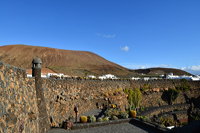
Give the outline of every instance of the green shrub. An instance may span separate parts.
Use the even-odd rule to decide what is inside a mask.
[[[162,125],[166,126],[164,127],[175,125],[175,123],[173,119],[166,117],[160,117],[161,126]]]
[[[172,102],[175,101],[179,94],[179,91],[175,89],[171,89],[171,88],[163,92],[162,96],[161,96],[164,101],[165,101],[170,105],[172,105]]]
[[[141,120],[146,121],[148,120],[148,117],[144,116],[137,116],[137,118]]]

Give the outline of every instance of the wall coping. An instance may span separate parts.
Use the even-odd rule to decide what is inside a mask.
[[[151,107],[150,109],[143,112],[142,111],[140,115],[145,116],[149,115],[159,110],[171,109],[178,108],[182,108],[180,107],[184,108],[182,107],[189,108],[190,104],[184,103],[186,104],[181,104],[167,105],[162,106],[158,107]],[[165,113],[167,112],[163,112],[161,113]]]

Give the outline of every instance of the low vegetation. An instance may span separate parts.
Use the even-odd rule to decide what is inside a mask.
[[[164,91],[162,95],[162,99],[168,103],[169,105],[173,105],[171,104],[175,101],[179,94],[179,91],[177,89],[173,89],[171,88],[169,89]]]
[[[164,127],[171,126],[175,125],[175,121],[171,118],[167,117],[162,117],[158,120],[160,120],[161,125],[166,126]]]
[[[146,91],[152,88],[151,87],[149,84],[145,84],[139,89],[143,92]]]
[[[135,88],[133,89],[125,89],[124,92],[129,95],[128,96],[129,109],[132,110],[130,109],[135,109],[139,108],[141,100],[142,100],[142,94],[139,88]]]
[[[96,122],[96,118],[93,114],[92,116],[88,116],[88,122]]]
[[[180,85],[177,85],[176,88],[178,90],[185,91],[189,91],[190,89],[191,88],[189,82],[188,84],[188,80],[184,79],[181,79],[181,81]]]

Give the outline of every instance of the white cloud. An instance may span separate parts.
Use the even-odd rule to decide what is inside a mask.
[[[149,64],[140,65],[128,63],[122,65],[124,66],[131,69],[142,69],[151,68],[160,67],[164,67],[165,68],[170,67],[170,65],[164,64],[157,65]]]
[[[116,34],[105,34],[97,33],[96,35],[103,38],[111,39],[116,37]]]
[[[200,71],[200,65],[195,65],[197,66],[193,66],[183,67],[180,69],[184,70],[189,70],[196,71]]]
[[[198,71],[200,71],[200,65],[196,66],[191,66],[191,70]]]
[[[189,72],[193,74],[200,74],[200,65],[193,65],[195,66],[182,67],[181,69]]]
[[[125,46],[120,49],[123,51],[128,52],[130,49],[128,46]]]

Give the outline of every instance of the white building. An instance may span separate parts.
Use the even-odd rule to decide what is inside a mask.
[[[139,80],[141,78],[137,77],[133,77],[130,79],[135,80]]]
[[[146,81],[150,80],[150,77],[144,77],[143,79]]]
[[[199,81],[200,79],[200,77],[196,76],[191,76],[183,75],[181,76],[175,75],[174,76],[172,72],[170,75],[169,73],[166,77],[166,79],[183,79],[195,81]]]
[[[95,79],[97,77],[93,75],[88,75],[87,78]]]
[[[62,73],[47,73],[46,76],[46,78],[50,78],[51,76],[55,76],[60,78],[64,77],[64,74]]]
[[[109,74],[107,74],[105,75],[97,77],[102,80],[105,79],[118,79],[115,75]]]
[[[42,72],[41,77],[44,78],[51,78],[49,77],[53,76],[57,77],[61,79],[63,77],[70,77],[67,75],[65,75],[61,73],[51,73],[43,74]],[[32,74],[27,74],[27,77],[32,77]]]
[[[193,79],[191,80],[196,81],[200,81],[200,76],[196,76],[191,78]]]

